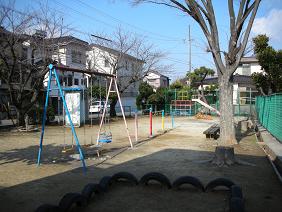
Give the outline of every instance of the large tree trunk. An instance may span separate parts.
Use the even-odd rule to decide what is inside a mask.
[[[23,126],[25,126],[25,114],[23,110],[19,109],[17,109],[17,121],[18,121],[17,125],[18,127]]]
[[[118,100],[118,98],[116,97],[112,98],[111,97],[110,110],[110,116],[112,117],[116,117],[116,112],[115,107]]]
[[[234,148],[233,146],[236,142],[235,135],[235,131],[233,115],[233,84],[229,76],[225,75],[219,75],[219,84],[220,106],[220,141],[218,146],[215,151],[215,156],[212,162],[220,166],[225,165],[230,165],[236,162],[234,152]]]

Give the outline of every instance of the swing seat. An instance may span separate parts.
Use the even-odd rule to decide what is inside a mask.
[[[100,133],[100,137],[98,141],[100,142],[98,143],[111,143],[112,141],[112,135],[109,131],[109,133],[103,132],[105,133]]]

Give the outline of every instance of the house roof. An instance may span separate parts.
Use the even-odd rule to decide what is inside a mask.
[[[118,50],[103,46],[98,44],[92,44],[94,43],[90,44],[90,48],[91,48],[95,47],[110,53],[116,55],[118,55],[122,53],[123,52],[118,51]],[[138,62],[145,63],[144,61],[140,59],[125,53],[123,53],[125,56],[126,57],[129,59],[134,60]]]
[[[150,70],[147,72],[147,76],[149,73],[157,74],[156,75],[164,77],[169,79],[170,78],[162,74],[155,70]]]
[[[251,63],[258,63],[258,59],[254,56],[250,57],[242,57],[240,63],[240,64]]]
[[[59,43],[63,45],[66,45],[70,43],[77,43],[83,45],[88,46],[88,42],[85,41],[75,37],[71,36],[61,36],[63,37],[52,38],[48,38],[44,40],[51,43]]]
[[[246,85],[253,86],[254,84],[252,80],[251,76],[241,75],[236,74],[235,76],[234,74],[233,81],[235,83],[237,83],[241,85]],[[214,78],[209,78],[204,80],[203,83],[205,85],[209,85],[218,83],[218,77],[212,77]]]

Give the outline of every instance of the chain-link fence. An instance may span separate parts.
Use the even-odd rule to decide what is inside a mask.
[[[257,117],[260,123],[274,136],[281,142],[282,142],[282,93],[278,93],[280,94],[274,94],[270,96],[262,96],[256,97],[256,107]]]

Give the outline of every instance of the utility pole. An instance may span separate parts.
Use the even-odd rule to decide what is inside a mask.
[[[189,40],[188,38],[189,44],[189,72],[193,71],[192,70],[191,63],[191,37],[190,28],[190,24],[189,27],[189,33],[188,31]]]

